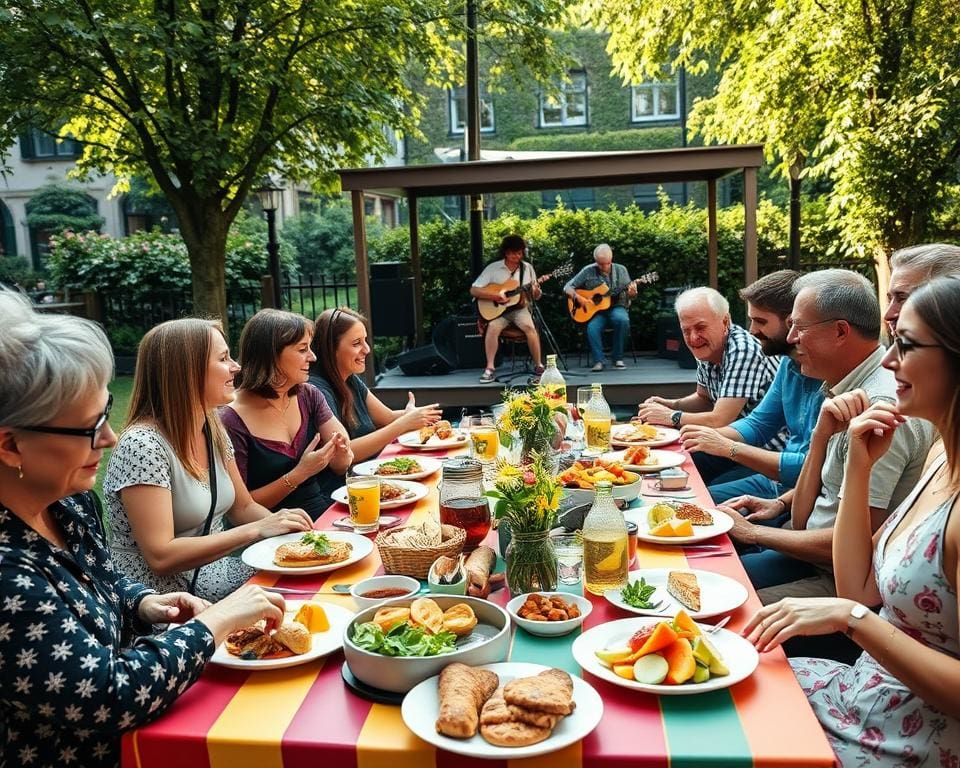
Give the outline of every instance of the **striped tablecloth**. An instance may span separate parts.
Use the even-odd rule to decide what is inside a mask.
[[[407,765],[491,768],[491,761],[461,757],[437,749],[415,737],[402,723],[399,707],[372,703],[351,693],[341,679],[342,652],[314,662],[281,670],[247,673],[210,665],[199,680],[162,718],[123,737],[123,768],[353,768],[399,768]],[[587,674],[586,678],[601,693],[605,708],[601,725],[583,741],[551,754],[521,761],[525,768],[727,766],[832,766],[835,758],[781,650],[761,655],[759,667],[751,677],[729,689],[691,696],[658,697],[618,687]],[[538,638],[516,630],[509,659],[551,665],[581,675],[569,649],[575,635],[559,638]],[[254,582],[328,591],[336,583],[352,583],[383,570],[376,550],[363,561],[327,574],[290,578],[260,572]],[[641,544],[638,550],[639,568],[685,567],[689,564],[681,549]],[[689,566],[720,573],[749,584],[737,557],[691,558]],[[413,524],[434,513],[438,506],[437,477],[430,478],[431,493],[403,515]],[[595,606],[584,628],[627,616],[601,598],[590,597]],[[760,604],[751,588],[749,601],[734,613],[728,629],[738,630]],[[329,528],[346,509],[336,504],[316,522],[319,529]],[[701,503],[709,504],[709,497],[689,459],[686,464]],[[314,599],[355,609],[349,595],[322,594]],[[490,598],[503,605],[510,598],[503,589]],[[396,443],[383,452],[385,457],[402,452]]]

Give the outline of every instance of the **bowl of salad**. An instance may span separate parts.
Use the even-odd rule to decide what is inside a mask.
[[[489,601],[465,596],[432,594],[416,598],[397,598],[359,612],[344,630],[344,656],[350,670],[358,680],[381,690],[404,693],[422,681],[437,674],[450,663],[459,662],[474,666],[504,661],[509,653],[511,620],[505,609]]]

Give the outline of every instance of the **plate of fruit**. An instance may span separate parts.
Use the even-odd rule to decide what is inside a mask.
[[[687,502],[672,501],[655,503],[647,511],[646,518],[641,517],[637,520],[638,528],[638,539],[650,543],[670,545],[678,545],[699,542],[727,532],[733,527],[733,519],[719,510],[710,510],[695,504]]]
[[[661,695],[690,695],[727,688],[749,677],[757,667],[759,659],[756,649],[739,634],[723,629],[709,632],[711,627],[697,624],[683,610],[672,619],[630,618],[598,625],[580,635],[572,645],[573,656],[583,670],[619,686]]]

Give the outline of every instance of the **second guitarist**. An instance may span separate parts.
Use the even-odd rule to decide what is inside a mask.
[[[637,294],[636,284],[631,281],[626,267],[621,264],[613,264],[613,249],[605,243],[597,246],[594,251],[594,264],[585,266],[564,285],[564,292],[577,307],[585,304],[585,299],[577,293],[577,289],[592,290],[604,285],[609,289],[609,294],[614,295],[610,308],[596,313],[588,322],[586,332],[593,365],[592,371],[600,371],[605,366],[601,334],[608,325],[613,328],[612,361],[615,368],[622,369],[626,367],[623,358],[625,340],[629,330],[628,305]]]
[[[471,295],[478,299],[490,300],[500,304],[508,304],[511,299],[505,290],[487,287],[515,281],[523,288],[528,289],[534,301],[540,297],[541,292],[533,266],[522,259],[526,250],[525,240],[518,235],[507,235],[501,242],[499,249],[500,259],[487,265],[473,283],[470,289]],[[532,316],[522,301],[506,309],[503,314],[489,321],[484,336],[486,366],[480,378],[480,383],[491,383],[495,377],[495,359],[499,344],[499,337],[507,326],[513,325],[523,332],[526,337],[531,358],[535,366],[535,377],[539,377],[543,370],[540,341]]]

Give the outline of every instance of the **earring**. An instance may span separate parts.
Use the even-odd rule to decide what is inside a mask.
[[[23,479],[24,475],[22,467],[22,464],[18,466],[18,477],[19,479]]]

